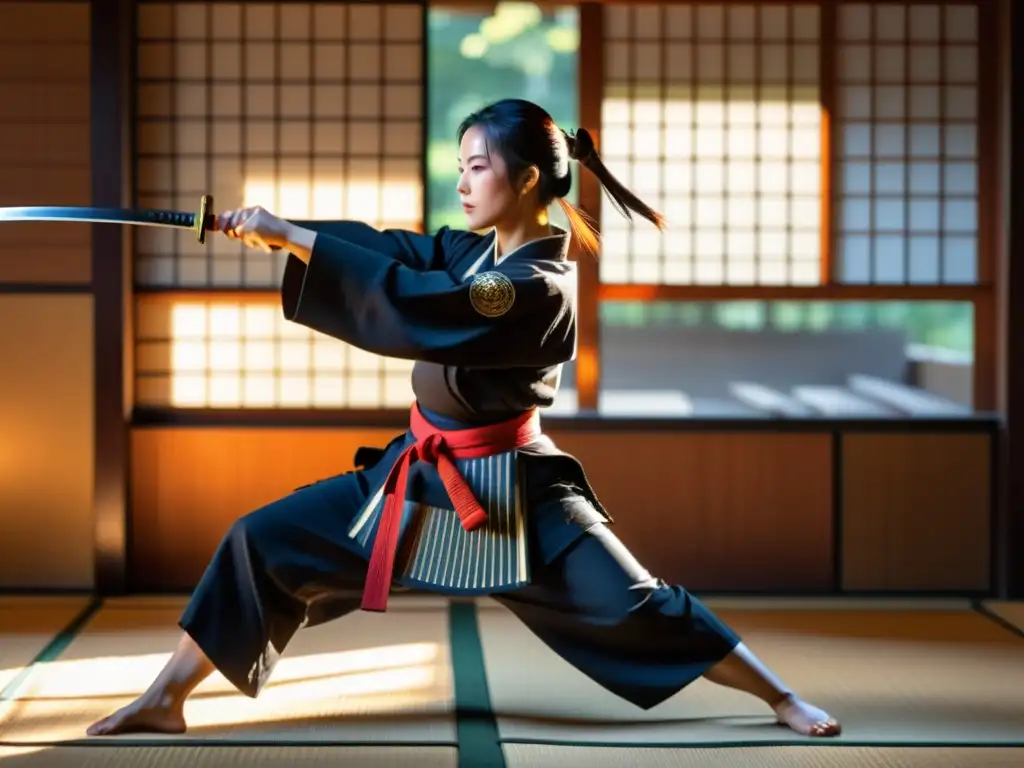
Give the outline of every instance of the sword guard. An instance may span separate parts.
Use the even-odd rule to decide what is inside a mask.
[[[205,195],[201,198],[201,202],[194,223],[194,228],[196,232],[198,243],[205,244],[205,232],[213,227],[214,214],[210,212],[213,207],[214,199],[212,195]]]

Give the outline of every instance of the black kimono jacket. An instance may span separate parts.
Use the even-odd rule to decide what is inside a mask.
[[[434,236],[401,231],[380,231],[359,222],[294,222],[319,233],[308,265],[290,255],[282,284],[282,306],[287,319],[357,347],[384,356],[414,360],[413,387],[418,403],[427,411],[466,426],[505,420],[532,407],[549,407],[556,397],[562,365],[575,357],[577,268],[568,258],[569,234],[564,232],[526,244],[495,262],[496,237],[443,228]],[[598,501],[577,459],[561,452],[546,435],[533,444],[510,454],[456,462],[489,516],[488,527],[469,534],[463,530],[433,467],[415,464],[405,509],[402,550],[396,570],[398,583],[458,594],[485,594],[518,588],[530,581],[530,549],[548,563],[592,523],[611,520]],[[368,555],[381,509],[381,486],[395,459],[413,439],[408,431],[374,454],[362,471],[374,492],[348,531],[354,548]]]

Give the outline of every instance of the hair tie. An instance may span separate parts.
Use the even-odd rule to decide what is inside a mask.
[[[594,144],[591,136],[586,129],[580,128],[575,133],[565,132],[570,158],[575,160],[585,166],[591,159],[595,152]]]

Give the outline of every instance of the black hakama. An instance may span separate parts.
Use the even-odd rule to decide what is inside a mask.
[[[686,589],[654,579],[610,532],[610,520],[577,462],[544,436],[527,447],[488,458],[461,460],[458,468],[489,515],[486,529],[463,531],[434,466],[413,464],[402,518],[402,558],[394,581],[409,588],[451,595],[489,595],[507,607],[556,653],[608,690],[645,709],[666,700],[728,655],[740,639]],[[527,244],[496,262],[493,237],[443,229],[434,237],[403,232],[381,232],[353,222],[302,222],[319,233],[308,267],[291,257],[281,289],[287,318],[376,354],[417,360],[412,379],[420,407],[433,425],[446,431],[492,423],[554,401],[562,364],[575,355],[576,266],[567,260],[568,235],[563,233]],[[357,457],[358,470],[316,482],[237,520],[229,529],[179,622],[224,676],[243,693],[256,697],[297,629],[330,621],[358,609],[381,508],[381,487],[395,460],[414,439],[407,431],[383,449],[363,449]]]

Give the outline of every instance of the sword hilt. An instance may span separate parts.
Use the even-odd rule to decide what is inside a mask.
[[[196,220],[195,214],[171,211],[155,211],[151,212],[146,212],[142,220],[148,223],[152,223],[184,228],[194,228]]]
[[[205,244],[205,234],[208,229],[213,229],[215,225],[215,215],[210,212],[213,207],[214,200],[212,195],[204,195],[201,199],[200,206],[197,213],[194,218],[193,227],[196,233],[197,239],[200,244]]]

